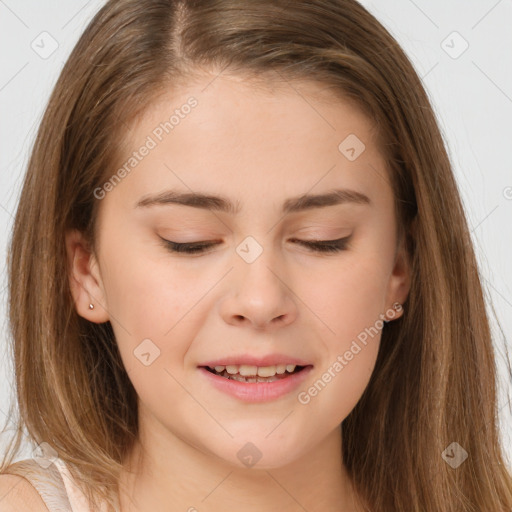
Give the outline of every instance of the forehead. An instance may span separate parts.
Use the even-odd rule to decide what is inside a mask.
[[[158,98],[133,125],[125,140],[125,149],[122,161],[126,163],[131,154],[149,142],[152,148],[134,167],[122,188],[133,198],[177,185],[183,191],[211,191],[239,197],[250,194],[263,198],[278,195],[296,196],[309,191],[318,184],[322,191],[342,185],[352,189],[360,186],[368,190],[376,180],[386,180],[385,163],[376,146],[376,127],[353,102],[345,101],[316,82],[276,82],[248,80],[238,76],[206,75],[167,91]]]
[[[126,138],[130,142],[136,143],[135,137],[145,134],[154,127],[169,120],[174,112],[178,113],[191,97],[198,103],[189,116],[187,112],[184,118],[191,117],[191,121],[180,123],[180,130],[173,130],[173,137],[179,134],[187,124],[193,124],[198,139],[206,132],[209,141],[217,138],[210,128],[222,128],[219,137],[244,127],[240,135],[257,131],[261,136],[259,140],[266,134],[284,137],[289,133],[299,133],[307,130],[309,137],[316,132],[323,136],[327,132],[337,132],[335,138],[340,136],[343,131],[354,130],[370,144],[378,131],[375,123],[365,115],[355,101],[340,92],[333,93],[332,87],[309,80],[288,80],[280,75],[268,75],[277,77],[274,81],[268,77],[246,77],[238,75],[196,73],[185,83],[182,78],[171,88],[162,90],[150,107],[136,120]]]

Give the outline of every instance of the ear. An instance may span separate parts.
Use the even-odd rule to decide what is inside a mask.
[[[393,268],[388,285],[388,291],[386,303],[387,311],[392,310],[394,314],[389,316],[389,321],[398,319],[403,313],[403,308],[401,307],[407,298],[411,287],[412,267],[410,256],[408,249],[407,238],[410,236],[415,238],[416,218],[411,222],[410,232],[403,235],[397,251]],[[400,303],[400,307],[396,308],[392,306],[396,303]]]
[[[91,251],[87,242],[83,234],[77,230],[71,230],[66,233],[65,238],[68,267],[68,274],[71,292],[73,296],[77,313],[84,318],[92,322],[101,323],[108,321],[109,317],[106,305],[104,289],[97,261],[95,256]],[[94,308],[90,310],[90,304],[93,304]]]

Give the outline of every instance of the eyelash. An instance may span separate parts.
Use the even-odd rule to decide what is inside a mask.
[[[297,241],[312,251],[327,254],[340,252],[347,249],[347,244],[351,236],[335,240],[305,241]],[[172,252],[190,254],[199,254],[204,253],[206,248],[208,248],[218,244],[214,242],[210,243],[206,242],[188,243],[177,243],[162,238],[163,241],[168,249]]]

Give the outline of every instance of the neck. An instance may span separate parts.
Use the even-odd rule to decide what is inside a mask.
[[[337,428],[325,437],[321,443],[304,452],[301,457],[278,467],[268,468],[254,466],[249,468],[236,466],[207,451],[191,445],[160,426],[151,425],[152,438],[150,440],[141,429],[139,439],[127,458],[125,468],[120,477],[120,512],[136,512],[150,510],[157,512],[218,512],[228,510],[237,505],[246,512],[258,512],[262,510],[300,512],[357,511],[350,479],[341,457],[341,429]]]

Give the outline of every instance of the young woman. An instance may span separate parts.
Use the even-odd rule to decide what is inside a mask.
[[[36,509],[87,511],[218,511],[234,507],[247,511],[503,512],[512,510],[512,478],[504,462],[497,424],[496,372],[492,339],[474,251],[454,175],[427,95],[409,60],[386,29],[355,0],[273,1],[110,0],[91,21],[65,65],[42,121],[23,186],[9,253],[10,316],[20,417],[18,431],[0,469],[1,510]],[[35,450],[33,458],[14,463],[25,429]]]

